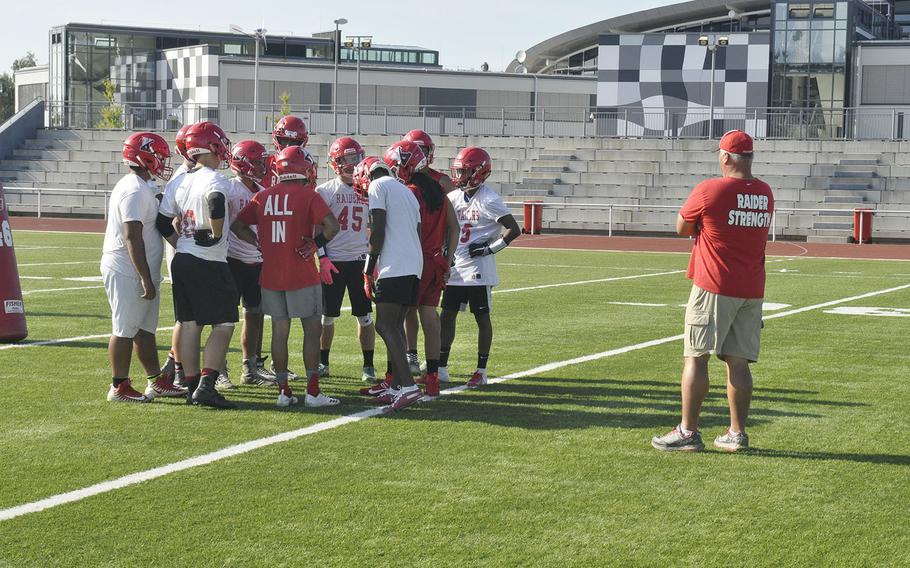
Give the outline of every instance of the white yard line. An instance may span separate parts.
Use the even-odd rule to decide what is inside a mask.
[[[80,261],[60,262],[30,263],[18,264],[18,267],[30,267],[53,266],[72,265],[91,264],[100,265],[100,260],[93,260],[89,261]]]
[[[95,289],[104,288],[103,284],[98,286],[69,287],[65,288],[41,289],[24,291],[22,295],[28,295],[40,293],[55,292],[61,292],[78,290]]]
[[[507,293],[569,286],[583,285],[588,284],[627,280],[676,274],[684,273],[686,270],[676,270],[672,271],[634,275],[587,280],[561,283],[524,287],[498,290],[494,290],[493,293]]]
[[[0,345],[0,350],[17,349],[41,346],[65,344],[79,341],[95,339],[103,339],[110,338],[110,333],[80,336],[65,338],[32,342],[19,343]],[[169,327],[159,327],[155,332],[159,333],[167,331],[171,331],[175,328],[171,326]]]
[[[652,269],[632,267],[585,265],[572,265],[550,264],[520,263],[497,262],[497,266],[527,267],[542,268],[565,268],[589,270],[594,269],[649,272],[658,272],[667,270],[667,268],[656,268]]]
[[[0,510],[0,521],[7,520],[85,499],[90,497],[158,478],[174,473],[247,453],[257,449],[303,437],[383,414],[383,408],[374,408],[347,415],[299,429],[226,447],[219,450],[103,482],[84,488],[52,496],[44,499],[9,508]],[[682,339],[683,335],[679,334],[565,360],[553,362],[522,371],[491,379],[490,383],[498,383],[513,379],[531,376],[569,366],[590,362],[676,341]],[[867,293],[804,307],[769,316],[765,319],[784,317],[822,308],[910,288],[910,284]],[[449,395],[464,391],[466,387],[461,385],[443,390],[442,394]]]

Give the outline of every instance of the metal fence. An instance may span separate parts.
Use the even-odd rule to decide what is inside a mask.
[[[732,129],[742,129],[757,138],[779,139],[850,140],[910,140],[910,111],[901,108],[867,107],[838,109],[798,108],[714,109],[658,108],[639,109],[625,108],[609,111],[601,109],[553,107],[535,109],[527,107],[360,106],[338,106],[335,112],[328,105],[260,105],[255,113],[251,104],[157,104],[117,103],[119,120],[103,122],[101,112],[112,104],[99,102],[69,103],[48,102],[47,107],[47,125],[52,128],[120,128],[134,130],[174,131],[184,124],[204,120],[214,121],[230,132],[269,132],[279,117],[289,112],[303,118],[311,132],[335,134],[399,134],[418,127],[434,135],[540,136],[632,138],[706,139]]]

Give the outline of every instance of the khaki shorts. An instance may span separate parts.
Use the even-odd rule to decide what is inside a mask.
[[[322,316],[322,285],[316,285],[288,291],[278,291],[262,288],[262,311],[274,319],[285,320],[296,318],[305,319]]]
[[[762,325],[762,299],[744,299],[714,294],[693,285],[686,309],[684,339],[684,357],[698,357],[714,353],[721,359],[729,356],[742,358],[752,362],[757,362],[760,348],[760,336]]]

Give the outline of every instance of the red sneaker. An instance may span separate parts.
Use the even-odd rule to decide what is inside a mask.
[[[434,373],[424,376],[424,384],[426,385],[425,394],[426,397],[435,398],[440,396],[440,381],[437,373]]]
[[[368,396],[378,396],[391,388],[391,380],[387,378],[386,380],[375,384],[369,387],[364,387],[359,390],[360,394]]]
[[[107,400],[111,402],[135,402],[142,403],[149,402],[152,400],[134,389],[131,384],[131,380],[126,379],[116,388],[111,384],[107,397]]]
[[[172,376],[169,378],[162,374],[153,380],[148,380],[144,395],[150,400],[156,397],[185,397],[187,393],[187,389],[174,386]]]
[[[466,384],[466,388],[472,389],[487,385],[488,381],[486,373],[484,372],[475,371],[470,380]]]
[[[390,411],[395,411],[404,409],[420,401],[423,397],[423,393],[420,388],[415,385],[414,387],[407,389],[403,388],[398,391],[392,403],[389,408]]]

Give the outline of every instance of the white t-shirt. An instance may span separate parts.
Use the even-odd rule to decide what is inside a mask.
[[[195,243],[193,232],[200,229],[211,229],[211,220],[206,196],[213,192],[221,193],[225,198],[225,204],[230,194],[230,181],[223,174],[207,167],[202,167],[195,170],[187,172],[171,196],[166,191],[160,206],[160,212],[167,217],[177,217],[181,220],[176,249],[178,253],[187,253],[205,260],[226,262],[228,243],[228,236],[223,234],[221,240],[212,247],[201,247]],[[224,233],[230,233],[230,216],[226,215],[224,222]]]
[[[263,262],[261,252],[254,246],[241,239],[226,228],[228,235],[228,257],[236,259],[248,264],[258,264]],[[235,219],[244,206],[251,201],[255,193],[248,188],[241,180],[235,177],[230,180],[231,193],[228,198],[228,219]],[[253,224],[250,228],[256,233],[257,226]],[[260,185],[256,184],[257,192],[263,189]]]
[[[448,286],[471,286],[475,285],[496,286],[499,282],[494,255],[471,258],[469,252],[469,244],[487,241],[494,242],[499,236],[502,230],[498,220],[511,213],[498,194],[485,185],[481,185],[471,198],[459,188],[447,194],[454,207],[461,231],[455,254],[455,263],[450,276]]]
[[[107,224],[103,246],[103,255],[101,261],[101,268],[139,279],[139,275],[130,259],[123,230],[123,222],[138,221],[142,223],[142,234],[146,256],[152,280],[156,283],[161,282],[161,267],[163,255],[163,241],[155,223],[158,211],[158,201],[156,197],[156,187],[145,181],[137,175],[130,173],[123,177],[116,185],[111,194]]]
[[[339,222],[340,228],[338,233],[326,246],[327,255],[333,261],[343,262],[360,260],[364,258],[368,250],[368,205],[362,202],[352,187],[344,183],[337,177],[320,185],[316,189]]]
[[[420,221],[419,203],[411,190],[390,175],[371,181],[368,190],[370,210],[381,209],[386,211],[386,220],[384,244],[377,261],[378,279],[413,275],[420,278],[423,268],[423,257],[418,229]]]

